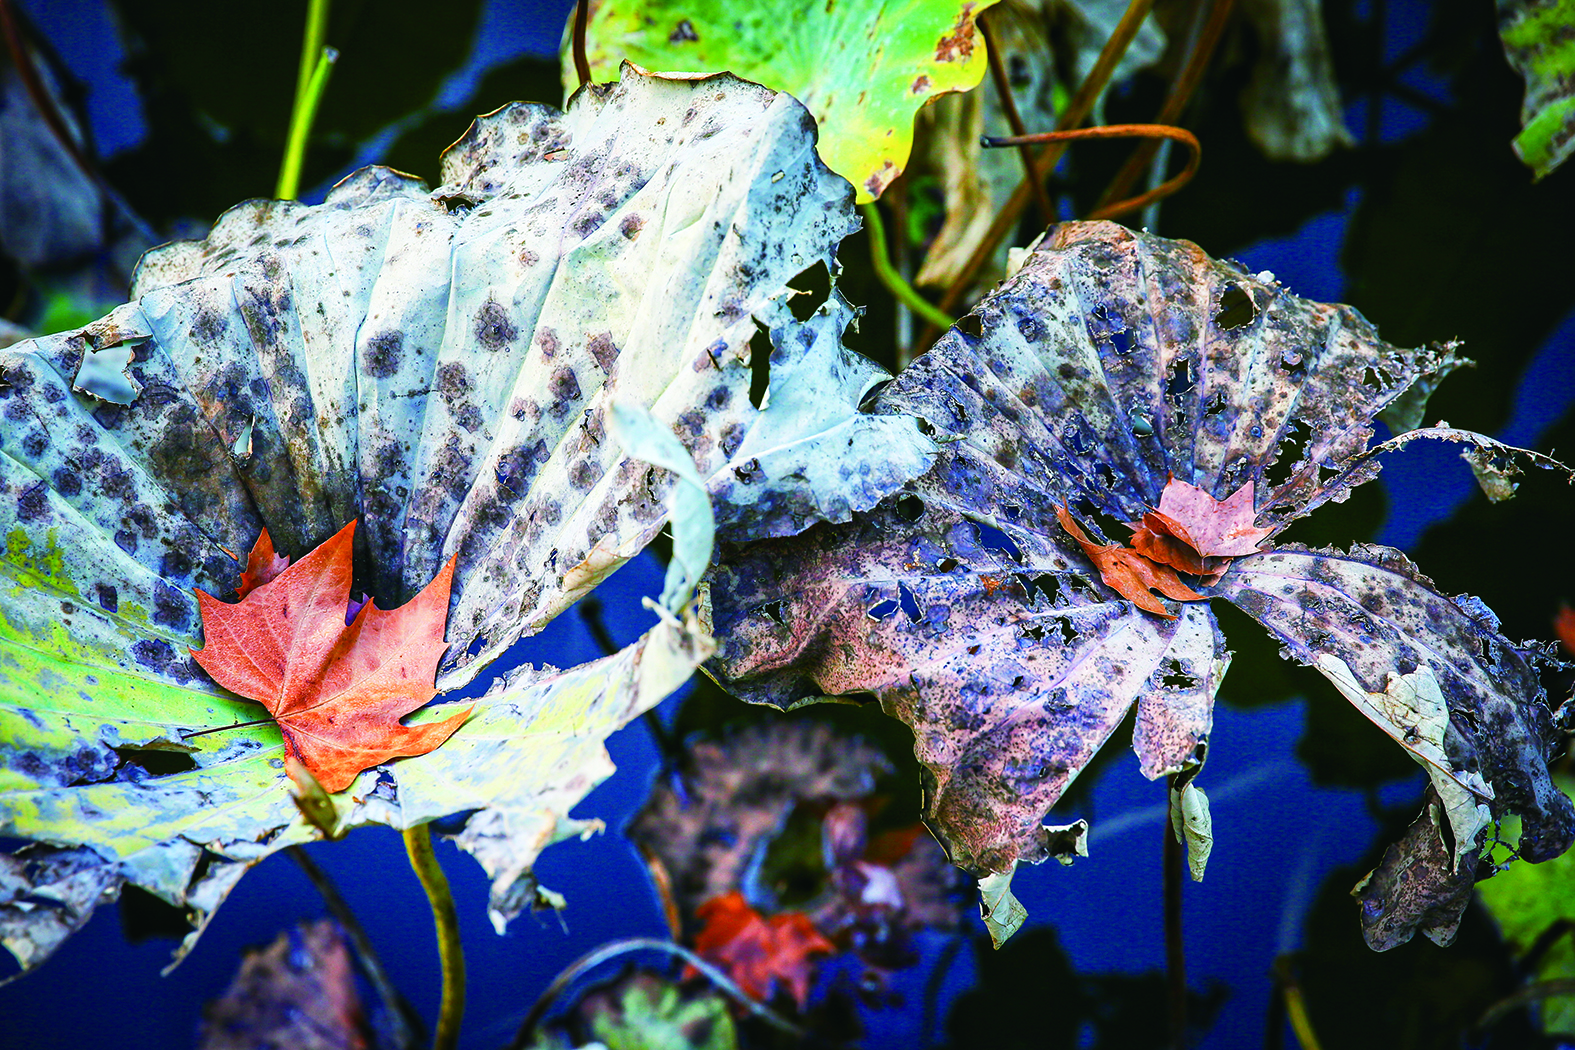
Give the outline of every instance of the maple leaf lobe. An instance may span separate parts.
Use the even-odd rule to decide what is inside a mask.
[[[1168,619],[1177,617],[1150,592],[1156,590],[1165,596],[1178,601],[1206,600],[1206,596],[1195,592],[1180,580],[1175,568],[1168,564],[1157,563],[1136,550],[1115,545],[1099,544],[1091,540],[1072,517],[1068,509],[1063,505],[1056,508],[1057,517],[1063,528],[1078,544],[1099,572],[1104,583],[1123,597],[1143,610]]]
[[[280,726],[287,756],[303,764],[329,793],[345,790],[360,772],[393,758],[418,756],[436,748],[463,723],[471,708],[438,722],[406,726],[399,721],[433,697],[437,665],[447,647],[444,636],[454,565],[453,558],[413,600],[394,610],[381,610],[368,601],[347,624],[355,521],[295,563],[282,568],[264,531],[248,560],[244,597],[234,605],[197,590],[206,645],[190,653],[218,685],[263,704]]]
[[[1216,500],[1208,491],[1171,477],[1162,491],[1158,507],[1144,514],[1141,521],[1128,525],[1133,529],[1132,548],[1152,561],[1197,575],[1218,578],[1232,558],[1255,553],[1274,529],[1255,526],[1254,481],[1250,479],[1224,500]]]

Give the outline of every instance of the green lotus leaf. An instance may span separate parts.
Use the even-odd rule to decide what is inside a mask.
[[[895,4],[863,0],[838,0],[808,5],[784,1],[744,4],[719,2],[673,3],[660,0],[606,0],[591,3],[586,51],[594,82],[612,79],[625,59],[648,69],[676,72],[725,71],[793,95],[807,107],[819,128],[819,152],[826,165],[855,185],[859,204],[874,200],[909,163],[915,113],[931,97],[978,86],[987,68],[985,49],[974,19],[995,0],[905,0]],[[578,84],[573,61],[565,54],[564,81],[570,90]]]
[[[1498,4],[1500,36],[1510,65],[1525,78],[1526,89],[1521,112],[1522,130],[1512,143],[1516,153],[1541,179],[1565,161],[1575,150],[1575,33],[1575,0],[1514,0]]]

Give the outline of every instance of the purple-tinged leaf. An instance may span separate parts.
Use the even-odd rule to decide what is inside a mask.
[[[1450,792],[1469,791],[1497,817],[1516,812],[1525,819],[1521,854],[1536,862],[1564,853],[1575,836],[1575,807],[1550,779],[1546,763],[1554,734],[1544,692],[1531,659],[1500,635],[1496,618],[1475,598],[1447,599],[1398,550],[1357,544],[1349,553],[1290,546],[1236,561],[1214,590],[1270,629],[1291,658],[1317,668],[1428,770],[1456,833],[1458,856],[1476,839],[1464,799]]]
[[[716,670],[741,696],[786,707],[822,693],[869,693],[912,728],[927,778],[927,819],[956,863],[984,877],[1048,855],[1043,817],[1135,702],[1141,771],[1153,778],[1198,764],[1229,653],[1206,603],[1169,603],[1179,617],[1168,621],[1112,592],[1055,517],[1059,508],[1093,534],[1157,509],[1172,478],[1221,503],[1251,484],[1250,506],[1232,505],[1231,527],[1264,546],[1291,521],[1377,474],[1380,455],[1422,436],[1463,442],[1498,475],[1535,456],[1443,425],[1369,448],[1378,417],[1401,432],[1417,425],[1427,393],[1460,362],[1450,346],[1408,351],[1389,346],[1351,307],[1311,303],[1192,246],[1098,222],[1057,226],[1020,269],[880,394],[873,411],[921,418],[942,449],[930,472],[846,526],[822,525],[793,542],[762,543],[725,556],[711,580],[711,612],[723,644]],[[1290,549],[1218,558],[1224,577],[1208,594],[1241,604],[1285,642],[1288,656],[1316,666],[1430,769],[1462,865],[1489,817],[1508,811],[1526,814],[1530,859],[1546,859],[1569,845],[1575,813],[1548,780],[1544,754],[1551,724],[1536,673],[1479,602],[1442,597],[1396,553],[1374,547],[1343,554]],[[1323,605],[1307,609],[1295,600],[1306,592]],[[1382,616],[1363,604],[1391,602]]]
[[[1374,951],[1386,951],[1409,941],[1418,930],[1435,943],[1446,946],[1453,941],[1476,880],[1477,863],[1475,855],[1457,861],[1444,839],[1445,807],[1432,787],[1425,792],[1422,811],[1399,842],[1388,845],[1378,866],[1357,883],[1351,893],[1360,906],[1360,921],[1365,941]]]

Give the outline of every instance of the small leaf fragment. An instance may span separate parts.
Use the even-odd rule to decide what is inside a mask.
[[[1351,892],[1360,905],[1360,921],[1365,941],[1374,951],[1386,951],[1410,940],[1418,930],[1435,943],[1445,947],[1453,941],[1475,881],[1476,859],[1452,856],[1444,840],[1442,806],[1431,786],[1425,794],[1423,810],[1399,842],[1388,845],[1378,867],[1358,882]]]
[[[1093,542],[1081,529],[1063,503],[1055,512],[1063,528],[1079,545],[1098,570],[1105,584],[1141,609],[1169,619],[1177,616],[1151,594],[1153,590],[1178,601],[1205,600],[1205,596],[1197,593],[1183,583],[1172,566],[1156,563],[1134,550],[1116,545],[1104,545]]]
[[[672,471],[677,475],[679,483],[670,497],[670,520],[674,538],[672,557],[669,563],[660,604],[676,614],[686,604],[710,562],[715,534],[715,521],[711,501],[691,456],[670,430],[641,405],[626,399],[616,399],[612,404],[611,433],[630,456]]]
[[[1028,912],[1011,891],[1010,886],[1015,870],[1015,863],[1013,869],[1003,873],[991,873],[978,879],[981,898],[981,915],[996,949],[1000,948],[1026,921]]]
[[[1185,845],[1190,876],[1195,881],[1202,881],[1213,844],[1211,815],[1207,795],[1189,778],[1178,788],[1171,788],[1169,792],[1169,812],[1172,829],[1177,841]]]

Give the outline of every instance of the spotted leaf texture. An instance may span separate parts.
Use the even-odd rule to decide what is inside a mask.
[[[915,113],[933,97],[978,86],[987,68],[985,47],[974,20],[996,0],[840,0],[822,5],[780,0],[740,4],[714,0],[597,0],[590,5],[586,48],[593,80],[613,79],[625,59],[652,70],[701,73],[724,70],[795,96],[812,112],[821,129],[820,154],[828,166],[855,185],[861,204],[875,199],[906,167],[913,144]],[[563,66],[566,89],[578,86],[574,64],[566,52]]]
[[[978,876],[1005,876],[1017,861],[1037,862],[1052,854],[1045,814],[1135,703],[1135,748],[1150,779],[1198,764],[1210,730],[1213,699],[1230,657],[1208,602],[1166,600],[1144,591],[1167,615],[1142,610],[1111,588],[1057,516],[1063,506],[1090,530],[1123,528],[1159,508],[1172,478],[1221,501],[1247,490],[1253,513],[1232,505],[1232,529],[1247,529],[1260,553],[1234,558],[1217,584],[1192,583],[1201,595],[1236,602],[1285,642],[1286,656],[1318,667],[1454,792],[1458,828],[1478,828],[1479,807],[1527,814],[1536,860],[1568,846],[1575,812],[1548,779],[1545,758],[1553,727],[1531,651],[1508,643],[1480,602],[1443,596],[1396,551],[1361,546],[1347,553],[1272,547],[1283,526],[1378,472],[1378,455],[1420,436],[1463,442],[1514,463],[1550,466],[1549,461],[1458,430],[1414,431],[1369,449],[1375,416],[1414,428],[1425,393],[1458,361],[1450,347],[1408,351],[1388,346],[1354,309],[1296,299],[1271,279],[1207,257],[1199,248],[1100,222],[1056,226],[1023,267],[881,393],[876,410],[919,415],[935,429],[944,450],[931,471],[847,526],[820,525],[792,544],[772,543],[731,550],[709,582],[710,611],[721,645],[716,671],[747,699],[786,706],[818,694],[868,693],[912,728],[926,779],[926,817],[956,863]],[[1437,697],[1425,723],[1405,703],[1378,702],[1400,678],[1397,695]]]
[[[438,702],[405,722],[443,721],[463,708],[443,701],[523,633],[533,632],[636,552],[670,519],[691,572],[668,596],[664,621],[623,653],[562,674],[517,672],[480,698],[465,726],[436,751],[362,772],[337,802],[341,827],[374,821],[405,827],[475,809],[458,838],[493,878],[492,915],[499,926],[535,897],[528,871],[540,848],[584,828],[566,813],[610,769],[602,739],[677,687],[711,648],[685,603],[711,546],[711,515],[699,486],[744,487],[730,456],[761,421],[803,461],[836,420],[820,415],[793,427],[795,399],[780,375],[767,387],[778,408],[751,405],[749,343],[758,323],[781,331],[781,371],[853,411],[879,375],[855,367],[837,338],[849,312],[824,311],[798,333],[786,304],[791,277],[820,261],[835,270],[834,244],[855,226],[850,188],[815,159],[813,121],[793,99],[726,76],[679,80],[635,75],[579,94],[568,112],[517,103],[480,120],[446,155],[438,191],[386,169],[368,168],[340,183],[321,206],[253,201],[226,212],[205,241],[168,245],[144,258],[131,302],[90,327],[0,350],[0,578],[0,835],[38,841],[9,862],[0,920],[7,947],[35,963],[126,880],[188,910],[200,925],[250,863],[314,834],[289,797],[278,728],[252,725],[260,709],[216,687],[186,655],[201,644],[195,589],[226,597],[242,578],[236,559],[266,527],[277,550],[247,567],[247,589],[356,519],[356,584],[387,608],[402,605],[454,560]],[[841,434],[828,434],[846,490],[788,488],[777,504],[784,529],[853,513],[885,494],[868,481],[889,455],[848,456]],[[124,406],[72,390],[84,354],[124,345],[139,394]],[[912,419],[879,418],[883,446],[910,443],[915,472],[934,454]],[[750,493],[768,493],[780,479],[767,455],[749,473]],[[643,421],[620,437],[615,398]],[[149,752],[189,769],[154,776]]]

